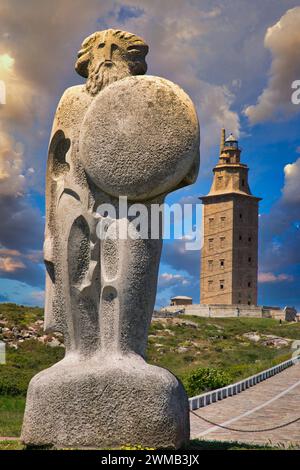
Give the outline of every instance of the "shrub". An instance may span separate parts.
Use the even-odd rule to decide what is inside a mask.
[[[220,388],[230,384],[232,382],[232,378],[230,374],[226,372],[219,369],[214,368],[210,368],[200,367],[186,376],[183,380],[184,385],[189,396],[194,396],[204,392]]]

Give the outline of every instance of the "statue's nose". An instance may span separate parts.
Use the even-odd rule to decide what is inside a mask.
[[[113,49],[112,44],[107,44],[105,47],[103,53],[104,51],[104,61],[108,61],[108,62],[112,61]]]

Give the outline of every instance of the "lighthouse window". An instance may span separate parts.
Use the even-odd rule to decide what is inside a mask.
[[[220,289],[223,290],[224,289],[224,285],[225,281],[224,280],[220,280]]]
[[[217,187],[220,188],[222,187],[223,177],[224,176],[218,176],[217,181]]]
[[[223,268],[224,268],[225,261],[226,260],[222,259],[220,261],[220,267]]]
[[[225,244],[225,237],[220,237],[220,247],[223,248],[224,248]]]
[[[209,260],[208,263],[208,267],[211,272],[213,269],[213,260]]]
[[[246,180],[242,179],[242,184],[243,188],[245,185],[245,181]]]

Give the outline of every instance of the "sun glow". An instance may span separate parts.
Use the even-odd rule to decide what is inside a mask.
[[[13,67],[15,60],[8,54],[4,54],[0,55],[0,69],[2,69],[8,71]]]

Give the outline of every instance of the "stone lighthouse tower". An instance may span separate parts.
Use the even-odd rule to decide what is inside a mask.
[[[236,304],[257,305],[258,235],[258,206],[260,199],[252,195],[248,184],[248,166],[240,162],[241,150],[236,139],[232,134],[225,139],[225,129],[221,130],[220,158],[213,170],[214,177],[211,189],[208,195],[200,198],[204,206],[203,217],[204,242],[201,255],[200,304],[224,304],[231,305]]]

